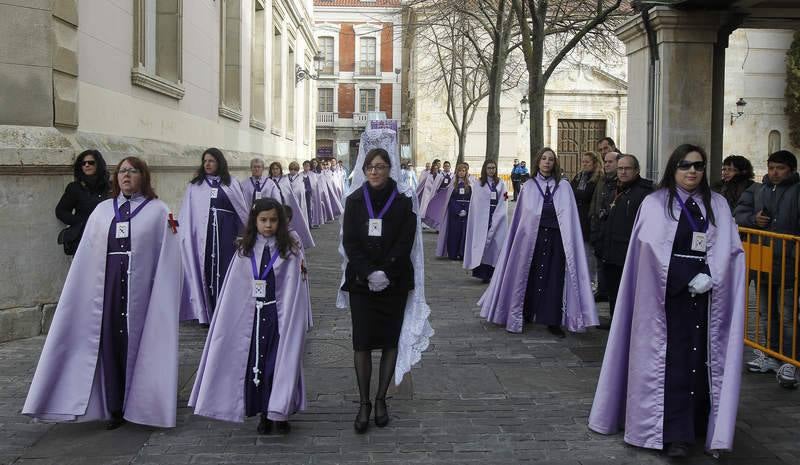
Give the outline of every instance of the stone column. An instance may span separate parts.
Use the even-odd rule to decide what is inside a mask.
[[[654,107],[653,132],[654,166],[648,166],[647,158],[650,72],[650,60],[651,54],[644,19],[640,16],[631,19],[617,30],[618,37],[625,43],[628,60],[628,98],[627,143],[626,151],[639,157],[643,164],[642,173],[657,181],[671,153],[679,144],[690,143],[699,145],[709,151],[712,138],[712,99],[714,46],[717,40],[717,32],[722,22],[719,13],[700,11],[679,11],[664,7],[656,7],[649,10],[650,25],[655,38],[658,60],[655,65],[654,87],[652,99]]]

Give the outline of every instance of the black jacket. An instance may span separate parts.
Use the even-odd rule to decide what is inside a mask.
[[[594,193],[595,188],[599,179],[594,173],[588,172],[578,172],[571,181],[571,185],[574,193],[582,232],[584,240],[587,241],[590,239],[590,227],[589,212]],[[583,189],[579,188],[582,176],[588,176]]]
[[[81,225],[86,222],[97,205],[110,196],[109,192],[96,191],[91,189],[84,182],[74,181],[67,185],[65,191],[55,209],[55,213],[57,218],[64,223],[70,226]]]
[[[765,175],[762,184],[752,184],[740,197],[734,212],[735,221],[740,226],[793,235],[800,235],[800,177],[795,173],[778,185],[773,185]],[[773,248],[773,283],[780,283],[781,271],[786,269],[785,284],[789,287],[793,286],[795,254],[794,245],[790,242],[786,251],[786,266],[782,267],[783,253],[783,241],[777,241]],[[761,210],[766,210],[773,220],[766,228],[760,228],[755,222],[755,215]],[[766,239],[763,244],[768,245],[770,240]]]
[[[725,197],[733,213],[740,197],[748,188],[754,184],[754,181],[744,176],[736,176],[728,182],[720,181],[713,186],[712,185],[712,190],[719,193]]]
[[[639,208],[645,197],[653,191],[653,182],[642,178],[638,178],[628,185],[621,187],[621,192],[617,186],[610,193],[610,200],[606,215],[599,220],[600,230],[600,256],[604,262],[621,266],[624,265],[627,251],[633,227]]]
[[[414,288],[414,273],[411,256],[416,230],[416,216],[413,212],[411,199],[400,193],[397,194],[391,206],[382,219],[382,237],[369,237],[368,232],[369,215],[365,203],[362,189],[357,189],[347,197],[343,222],[343,246],[348,258],[342,290],[358,293],[370,293],[367,277],[374,271],[384,271],[390,282],[390,286],[381,293],[396,294],[404,294]],[[387,184],[380,192],[369,188],[374,213],[377,215],[385,205],[392,191],[396,189],[396,182],[390,178]]]

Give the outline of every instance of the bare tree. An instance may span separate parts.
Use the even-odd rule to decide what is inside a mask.
[[[623,6],[623,0],[510,0],[515,13],[521,36],[522,49],[528,72],[528,99],[531,122],[530,129],[530,144],[531,156],[543,146],[544,138],[544,109],[545,87],[549,79],[560,64],[573,53],[590,53],[601,60],[610,53],[617,53],[617,43],[612,31],[630,11],[628,2]]]
[[[435,22],[430,22],[423,28],[418,28],[418,37],[423,58],[418,69],[419,82],[427,87],[432,96],[444,96],[446,116],[455,130],[458,141],[458,163],[463,162],[464,158],[468,129],[473,121],[480,102],[489,95],[488,79],[466,36],[470,33],[470,24],[463,14],[440,15]]]

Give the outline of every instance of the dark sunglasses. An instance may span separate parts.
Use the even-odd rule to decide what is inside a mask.
[[[96,163],[96,161],[94,160],[83,160],[81,163],[82,166],[86,166],[86,165],[90,166],[94,166]]]
[[[706,164],[704,161],[690,162],[685,160],[681,160],[677,165],[677,169],[685,171],[693,167],[696,171],[701,172],[705,171]]]

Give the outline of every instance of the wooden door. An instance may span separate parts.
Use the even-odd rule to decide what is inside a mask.
[[[562,171],[571,179],[577,172],[580,168],[580,160],[583,153],[589,151],[595,151],[598,140],[606,136],[606,120],[558,119],[558,141],[556,149]]]

